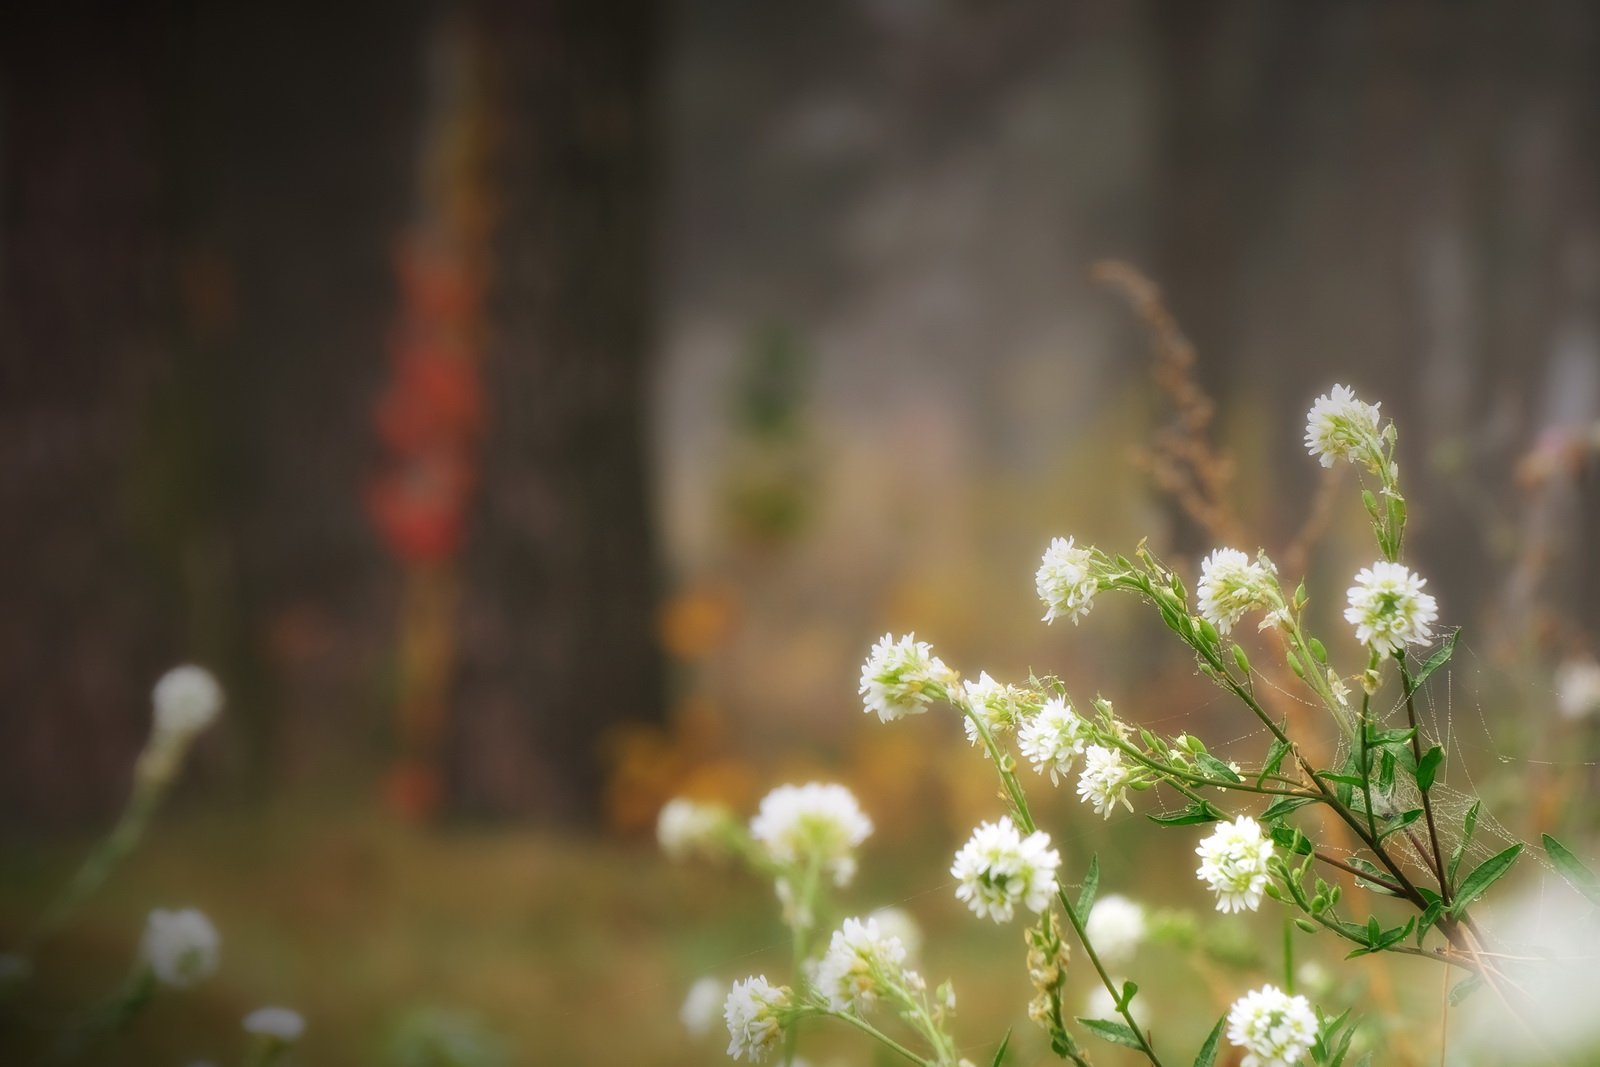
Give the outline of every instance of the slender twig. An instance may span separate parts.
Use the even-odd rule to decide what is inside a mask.
[[[1434,870],[1439,880],[1440,894],[1447,906],[1451,903],[1451,890],[1442,858],[1439,836],[1430,799],[1430,788],[1421,788],[1419,784],[1424,814],[1431,844]],[[1402,681],[1409,724],[1411,731],[1411,744],[1414,756],[1420,769],[1423,756],[1414,696],[1415,691],[1405,659],[1404,651],[1395,653]]]

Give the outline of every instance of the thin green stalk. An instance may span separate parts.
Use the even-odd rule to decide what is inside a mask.
[[[1419,784],[1424,814],[1432,850],[1434,870],[1439,881],[1440,894],[1447,906],[1451,903],[1452,894],[1446,868],[1442,860],[1439,836],[1430,797],[1431,788],[1421,788]],[[1414,698],[1415,691],[1403,650],[1396,654],[1403,686],[1414,757],[1420,767],[1423,755],[1420,742],[1420,733]]]
[[[923,1067],[939,1067],[913,1052],[860,1017],[851,1014],[829,1011],[827,1015],[845,1022],[867,1034],[904,1058]]]

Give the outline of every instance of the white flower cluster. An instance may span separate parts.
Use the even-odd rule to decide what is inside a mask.
[[[1137,769],[1125,764],[1120,750],[1097,745],[1088,745],[1085,751],[1085,765],[1078,782],[1077,793],[1084,802],[1092,805],[1097,813],[1108,819],[1119,800],[1130,813],[1133,805],[1127,794],[1130,788],[1138,779]]]
[[[1261,826],[1250,816],[1241,816],[1231,822],[1222,823],[1195,849],[1202,861],[1196,873],[1217,895],[1217,910],[1227,912],[1258,909],[1269,878],[1268,863],[1274,852],[1273,842],[1263,834]]]
[[[1317,1039],[1318,1021],[1309,1001],[1303,996],[1290,996],[1269,983],[1234,1002],[1228,1017],[1227,1036],[1232,1044],[1246,1051],[1241,1067],[1295,1067]]]
[[[1369,405],[1356,398],[1351,388],[1336,384],[1330,392],[1317,398],[1308,414],[1305,443],[1311,455],[1318,457],[1323,467],[1331,467],[1337,458],[1365,464],[1375,469],[1382,450],[1379,405]]]
[[[1146,929],[1145,910],[1141,905],[1121,895],[1112,894],[1101,898],[1095,902],[1086,921],[1086,932],[1097,953],[1105,962],[1114,964],[1124,962],[1132,956],[1144,938]]]
[[[757,975],[733,983],[724,1004],[724,1016],[730,1037],[727,1054],[734,1059],[746,1058],[753,1062],[763,1060],[777,1045],[781,1039],[785,1024],[783,1013],[790,1005],[793,995],[788,987],[773,987],[764,976]]]
[[[955,683],[955,674],[935,655],[927,642],[917,642],[913,634],[904,635],[896,642],[888,633],[874,646],[861,671],[860,693],[864,699],[864,711],[877,714],[883,723],[911,715],[924,713],[931,699],[947,699],[949,687]]]
[[[220,938],[215,928],[206,916],[197,909],[187,908],[178,910],[155,909],[148,915],[141,947],[142,957],[158,981],[170,987],[182,989],[190,988],[214,974],[218,967],[220,951]]]
[[[1082,754],[1089,740],[1094,736],[1090,726],[1063,698],[1048,700],[1037,714],[1024,721],[1018,732],[1019,749],[1038,774],[1049,774],[1053,786],[1059,784],[1060,778],[1070,773],[1076,757]]]
[[[1255,563],[1243,552],[1232,548],[1215,549],[1202,563],[1200,579],[1197,588],[1199,614],[1225,636],[1247,611],[1271,605],[1276,583],[1276,569],[1263,554]],[[1269,616],[1262,626],[1271,625],[1276,616]]]
[[[921,977],[906,969],[907,949],[900,939],[884,931],[871,917],[864,921],[852,918],[845,920],[841,928],[833,933],[830,945],[815,970],[814,985],[834,1011],[864,1015],[875,1005],[882,994],[890,988],[922,988]]]
[[[839,887],[848,884],[856,870],[855,848],[873,832],[872,822],[861,810],[853,794],[842,785],[811,783],[801,786],[787,785],[778,787],[764,797],[750,827],[751,835],[776,863],[786,867],[814,861]]]
[[[1098,580],[1093,571],[1093,554],[1090,548],[1074,547],[1074,539],[1056,537],[1046,550],[1036,574],[1036,592],[1047,609],[1043,619],[1047,624],[1064,617],[1075,623],[1091,611],[1093,599],[1098,589]]]
[[[152,693],[155,730],[158,736],[171,738],[194,736],[210,726],[220,714],[224,700],[223,691],[213,675],[202,667],[185,665],[171,669],[159,679]]]
[[[305,1022],[300,1013],[285,1007],[269,1006],[256,1009],[245,1017],[242,1025],[247,1032],[277,1043],[291,1045],[300,1039],[305,1029]]]
[[[668,802],[658,815],[657,836],[661,849],[671,858],[677,860],[696,853],[714,855],[721,849],[721,833],[732,821],[731,814],[722,806],[679,797]]]
[[[691,1036],[700,1037],[709,1032],[718,1018],[727,996],[728,986],[717,978],[710,976],[703,976],[695,981],[689,988],[679,1012],[680,1021]]]
[[[1059,852],[1051,848],[1048,833],[1036,831],[1023,838],[1008,816],[1002,816],[998,823],[982,823],[955,857],[950,873],[960,882],[955,894],[976,914],[1000,922],[1010,922],[1019,902],[1035,913],[1043,912],[1057,889],[1056,872],[1060,864]]]
[[[969,744],[976,744],[981,737],[976,720],[981,720],[991,735],[1006,732],[1014,726],[1019,717],[1018,691],[1014,688],[996,681],[984,670],[978,680],[962,683],[962,701],[970,713],[963,717],[963,724]]]
[[[1347,595],[1349,605],[1344,614],[1346,621],[1356,626],[1357,639],[1378,654],[1401,651],[1409,644],[1424,643],[1432,639],[1431,627],[1438,617],[1437,605],[1434,597],[1422,591],[1426,581],[1400,563],[1380,561],[1359,571]]]

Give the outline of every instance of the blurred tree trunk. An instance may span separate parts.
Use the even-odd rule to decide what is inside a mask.
[[[531,812],[568,821],[594,821],[603,784],[601,747],[613,726],[662,718],[661,668],[652,630],[656,567],[646,464],[647,356],[651,331],[658,13],[652,0],[541,0],[532,3],[486,2],[481,9],[501,100],[504,139],[495,183],[502,206],[490,281],[492,335],[484,367],[489,405],[481,499],[463,562],[462,674],[449,787],[458,811]]]

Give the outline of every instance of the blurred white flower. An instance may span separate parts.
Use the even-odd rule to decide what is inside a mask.
[[[746,1058],[753,1062],[762,1060],[779,1044],[785,1025],[782,1012],[790,1005],[791,993],[787,987],[774,987],[762,976],[753,976],[733,983],[724,1005],[724,1016],[730,1037],[727,1054],[734,1059]]]
[[[669,801],[659,812],[657,827],[657,839],[664,853],[676,861],[696,852],[713,855],[720,851],[720,831],[730,823],[731,815],[724,807],[680,797]]]
[[[841,928],[833,933],[829,947],[816,968],[813,985],[827,1000],[831,1010],[865,1015],[888,987],[906,985],[906,947],[899,939],[885,932],[874,919],[868,918],[865,922],[852,918],[844,921]]]
[[[141,950],[143,958],[159,982],[175,988],[189,988],[211,976],[219,966],[220,938],[214,926],[201,911],[191,908],[176,910],[155,909],[149,914],[143,936]]]
[[[1123,896],[1112,894],[1101,898],[1094,903],[1086,922],[1086,932],[1098,955],[1108,963],[1123,963],[1132,956],[1145,936],[1145,911],[1142,905]]]
[[[1244,552],[1231,548],[1217,548],[1202,562],[1200,579],[1197,588],[1199,613],[1225,636],[1246,612],[1255,608],[1271,606],[1275,570],[1263,554],[1255,563]]]
[[[1085,751],[1085,765],[1078,782],[1077,793],[1084,802],[1092,804],[1096,812],[1108,818],[1119,801],[1131,812],[1133,807],[1127,794],[1131,785],[1137,779],[1137,770],[1124,763],[1120,750],[1090,744]]]
[[[856,870],[854,849],[872,833],[873,826],[849,790],[838,784],[811,783],[801,786],[785,785],[773,790],[763,799],[750,827],[752,836],[778,864],[786,866],[801,864],[814,857],[823,871],[829,873],[837,886],[847,885]]]
[[[1217,894],[1217,910],[1231,913],[1246,910],[1257,910],[1269,878],[1268,863],[1274,852],[1273,841],[1263,835],[1261,826],[1250,816],[1241,816],[1234,821],[1221,823],[1195,850],[1202,860],[1196,874]]]
[[[1070,773],[1076,757],[1081,754],[1094,735],[1091,726],[1063,699],[1058,697],[1047,702],[1037,714],[1025,720],[1019,730],[1018,737],[1020,751],[1038,774],[1048,773],[1053,785],[1059,784],[1060,777]]]
[[[152,693],[155,729],[158,736],[171,737],[187,737],[198,733],[214,722],[222,709],[224,698],[221,686],[210,672],[199,666],[185,665],[171,669],[159,679]]]
[[[1119,1020],[1120,1014],[1116,1007],[1115,997],[1103,984],[1096,982],[1089,991],[1085,999],[1084,1018]],[[1129,1010],[1138,1022],[1143,1022],[1142,1005],[1136,1000]],[[1123,986],[1126,979],[1114,976],[1111,983],[1120,990]]]
[[[717,978],[705,976],[698,979],[690,986],[679,1013],[680,1020],[690,1035],[700,1037],[708,1033],[718,1020],[728,991],[728,986]]]
[[[1002,816],[998,823],[982,823],[955,857],[950,874],[961,882],[955,893],[975,914],[1001,922],[1011,921],[1018,902],[1037,914],[1044,910],[1057,890],[1056,871],[1060,864],[1059,852],[1051,848],[1049,835],[1039,830],[1023,838],[1008,816]]]
[[[1094,573],[1092,548],[1074,547],[1074,539],[1056,537],[1044,553],[1036,575],[1036,592],[1048,610],[1042,620],[1048,623],[1064,616],[1075,623],[1091,611],[1093,599],[1098,589],[1098,581]]]
[[[303,1035],[306,1024],[301,1014],[291,1009],[277,1006],[266,1006],[252,1011],[243,1019],[243,1028],[249,1033],[287,1044],[293,1044]]]
[[[1579,719],[1591,716],[1600,708],[1600,664],[1586,657],[1567,659],[1557,670],[1555,678],[1559,710],[1564,717],[1570,719]]]
[[[904,909],[896,907],[885,907],[873,911],[867,919],[876,923],[886,936],[897,938],[905,948],[909,959],[914,960],[919,957],[924,940],[921,928],[914,918]]]
[[[1399,563],[1380,561],[1357,572],[1354,585],[1348,591],[1348,607],[1344,613],[1346,621],[1356,626],[1358,640],[1380,654],[1401,651],[1409,644],[1424,643],[1432,639],[1431,627],[1438,617],[1435,597],[1421,591],[1426,581]]]
[[[1317,1039],[1318,1021],[1309,1001],[1303,996],[1291,996],[1269,984],[1247,994],[1235,1002],[1228,1016],[1227,1035],[1232,1044],[1246,1050],[1241,1067],[1295,1067]]]
[[[930,644],[916,641],[914,634],[907,634],[895,642],[888,633],[874,646],[862,668],[859,692],[864,699],[864,711],[877,714],[883,723],[905,716],[924,713],[931,699],[948,699],[948,688],[955,683],[955,673],[933,654]]]
[[[1369,405],[1357,399],[1350,387],[1335,385],[1329,393],[1317,398],[1308,413],[1305,443],[1311,455],[1319,457],[1322,467],[1331,467],[1336,459],[1345,459],[1374,467],[1381,454],[1381,437],[1379,405]]]

